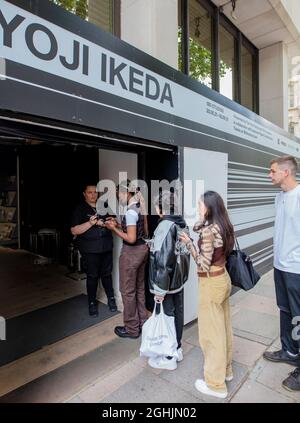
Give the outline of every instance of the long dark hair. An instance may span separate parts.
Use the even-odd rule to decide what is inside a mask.
[[[206,213],[205,218],[209,224],[216,224],[219,226],[221,234],[223,241],[223,250],[226,257],[230,254],[234,246],[234,230],[233,226],[230,221],[227,210],[225,206],[222,198],[217,192],[213,191],[206,191],[201,198],[205,205],[207,209]]]

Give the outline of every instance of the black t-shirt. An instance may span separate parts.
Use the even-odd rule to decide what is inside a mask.
[[[113,239],[111,231],[108,229],[99,227],[98,225],[93,226],[84,233],[76,236],[76,243],[78,248],[81,253],[101,253],[111,251],[113,247]],[[96,209],[91,206],[86,202],[84,201],[76,207],[74,211],[71,218],[71,227],[73,227],[89,221],[90,217],[96,214]]]

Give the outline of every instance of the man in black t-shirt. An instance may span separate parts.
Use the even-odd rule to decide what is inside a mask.
[[[113,256],[112,252],[113,246],[113,240],[111,231],[105,228],[104,224],[105,216],[98,216],[96,208],[96,203],[98,198],[98,194],[96,190],[96,185],[85,185],[83,195],[84,201],[76,207],[72,215],[71,224],[71,232],[76,238],[78,248],[83,258],[85,264],[87,275],[87,290],[89,306],[89,313],[92,317],[98,315],[96,296],[99,277],[101,277],[102,284],[108,299],[108,305],[111,312],[117,311],[112,282],[112,276]]]

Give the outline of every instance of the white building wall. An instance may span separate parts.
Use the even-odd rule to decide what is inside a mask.
[[[259,87],[260,115],[277,125],[288,131],[288,64],[287,45],[281,42],[264,48],[259,51]]]
[[[149,54],[171,66],[178,69],[178,39],[177,35],[178,27],[178,11],[177,0],[121,0],[121,38],[125,41]]]
[[[299,0],[281,0],[280,3],[282,4],[297,30],[300,32],[300,4]]]

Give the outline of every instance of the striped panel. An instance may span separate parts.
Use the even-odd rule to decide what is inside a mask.
[[[273,231],[275,215],[274,200],[279,189],[272,186],[271,180],[268,176],[269,168],[230,161],[228,163],[228,209],[231,221],[234,225],[237,237],[241,248],[246,250],[251,257],[257,269],[262,273],[271,268],[273,259]]]

